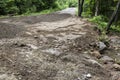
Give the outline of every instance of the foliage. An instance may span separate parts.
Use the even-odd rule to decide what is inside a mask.
[[[104,16],[96,16],[94,17],[89,19],[89,21],[96,23],[97,25],[100,30],[104,30],[107,25],[107,24],[104,20]]]
[[[55,8],[57,5],[54,3],[58,0],[0,0],[0,15],[15,14],[21,14],[35,12],[39,12],[46,9]]]
[[[77,0],[66,0],[68,1],[64,0],[0,0],[0,15],[15,14],[21,14],[19,15],[23,14],[27,14],[37,12],[37,13],[43,11],[43,10],[47,10],[50,9],[50,12],[52,8],[54,10],[58,9],[62,9],[68,7],[73,7],[77,6]]]
[[[58,8],[63,9],[63,8],[72,7],[77,7],[77,3],[78,5],[77,0],[57,0],[56,2],[58,6]]]
[[[91,19],[89,20],[91,21],[97,24],[97,25],[99,29],[104,31],[107,25],[107,24],[111,17],[113,12],[116,8],[116,7],[118,0],[85,0],[84,7],[84,9],[83,16]],[[120,13],[120,9],[118,15],[118,16],[117,16],[115,21],[114,22],[114,23],[111,28],[111,30],[118,31],[120,32],[120,14],[119,16]],[[96,11],[96,7],[98,9],[97,16],[95,14],[97,10]],[[98,3],[98,8],[97,6]]]
[[[106,30],[107,22],[105,22],[105,16],[94,16],[93,18],[89,18],[89,22],[90,20],[91,22],[96,23],[98,30],[99,28],[102,32],[103,37],[104,36],[106,32],[104,31]],[[116,32],[120,32],[120,25],[112,25],[111,30]]]

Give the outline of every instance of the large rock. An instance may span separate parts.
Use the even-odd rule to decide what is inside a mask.
[[[105,62],[103,63],[114,62],[114,61],[111,57],[107,56],[103,56],[101,59],[101,61]]]

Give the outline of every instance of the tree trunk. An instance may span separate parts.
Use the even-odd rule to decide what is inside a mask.
[[[82,15],[83,8],[84,0],[78,0],[78,16],[81,17]]]
[[[99,10],[99,1],[97,0],[96,3],[95,14],[95,16],[98,16]]]
[[[80,0],[78,0],[78,15],[80,18]]]
[[[118,13],[117,13],[114,21],[115,27],[117,27],[118,15]]]
[[[118,13],[120,6],[120,0],[119,0],[115,11],[114,11],[110,20],[107,26],[106,32],[107,31],[108,32],[110,28],[116,17]]]

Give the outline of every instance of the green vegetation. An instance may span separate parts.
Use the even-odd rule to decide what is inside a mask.
[[[63,9],[69,7],[77,7],[78,3],[78,1],[76,0],[57,0],[56,2],[58,6],[58,8]]]
[[[6,15],[11,14],[18,15],[19,13],[19,15],[27,13],[35,12],[39,12],[46,9],[54,8],[58,5],[55,4],[55,0],[0,0],[0,15]]]
[[[77,7],[78,3],[78,0],[0,0],[0,17],[8,16],[12,15],[13,16],[19,15],[22,16],[37,15],[42,14],[46,14],[69,7]],[[99,29],[101,30],[105,30],[105,29],[110,18],[112,14],[116,7],[118,0],[85,0],[83,8],[83,17],[86,17],[90,19],[88,20],[97,24]],[[117,15],[117,17],[115,21],[114,20],[114,25],[113,25],[111,30],[117,31],[120,32],[120,15]]]
[[[106,22],[104,18],[106,17],[102,16],[96,16],[92,18],[87,19],[90,21],[96,24],[99,30],[100,29],[103,33],[104,35],[106,28],[106,27],[108,23],[107,20]],[[120,25],[119,24],[117,25],[114,24],[113,26],[112,24],[111,31],[120,32]]]
[[[97,24],[97,26],[101,31],[105,32],[106,28],[107,25],[109,20],[110,20],[113,13],[116,8],[116,6],[119,0],[85,0],[83,9],[83,13],[82,16],[90,19],[88,20],[90,21]],[[120,12],[120,9],[119,12],[117,15],[116,19],[115,19],[111,28],[111,30],[116,32],[120,32],[120,14],[119,16]]]
[[[47,13],[54,12],[54,11],[63,9],[67,7],[73,7],[77,6],[77,1],[73,0],[67,0],[69,1],[64,0],[60,1],[62,0],[0,0],[0,13],[1,17],[3,15],[12,15],[10,14],[15,15],[21,15],[25,14],[25,15],[33,13],[41,13],[39,14],[43,13]]]
[[[104,30],[107,25],[107,24],[104,19],[103,16],[96,16],[94,17],[89,19],[89,21],[96,23],[98,27],[100,30]]]

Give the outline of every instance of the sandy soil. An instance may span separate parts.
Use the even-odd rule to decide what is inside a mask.
[[[110,68],[110,69],[105,68],[109,65],[107,65],[103,64],[99,59],[90,54],[90,51],[97,50],[94,45],[98,42],[98,37],[97,33],[93,30],[93,25],[87,21],[88,20],[78,18],[74,16],[67,14],[63,14],[53,13],[51,14],[36,16],[25,17],[11,18],[0,19],[0,80],[119,80],[119,75],[120,71],[115,71]],[[109,51],[105,51],[108,52],[109,54]]]

